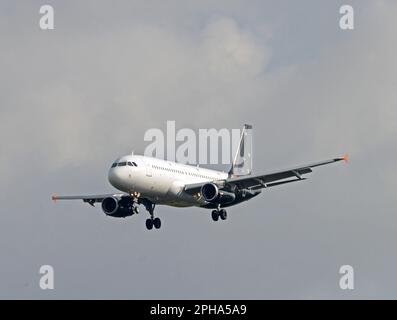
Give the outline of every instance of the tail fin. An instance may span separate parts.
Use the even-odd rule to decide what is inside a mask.
[[[245,124],[243,128],[237,149],[233,161],[231,169],[229,171],[229,176],[242,176],[251,174],[252,170],[252,125]]]

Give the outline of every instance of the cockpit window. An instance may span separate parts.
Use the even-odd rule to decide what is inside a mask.
[[[111,168],[113,168],[118,166],[120,167],[125,166],[129,165],[127,166],[133,166],[137,167],[137,164],[134,162],[130,162],[130,161],[128,162],[121,162],[117,163],[117,162],[112,164]]]

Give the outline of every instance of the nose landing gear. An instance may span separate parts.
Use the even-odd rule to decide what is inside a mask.
[[[131,211],[131,215],[135,214],[139,214],[139,201],[138,194],[136,193],[130,193],[130,196],[132,201],[130,205],[129,206],[129,210]]]

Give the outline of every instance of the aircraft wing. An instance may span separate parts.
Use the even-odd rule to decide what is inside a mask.
[[[56,195],[52,196],[52,200],[56,202],[56,201],[61,200],[83,200],[83,202],[86,202],[92,205],[97,202],[102,202],[102,200],[108,197],[110,197],[121,198],[125,196],[129,196],[128,194],[122,193],[115,193],[113,194],[92,195],[86,195],[66,196],[60,196]]]
[[[223,188],[227,186],[235,186],[241,189],[249,189],[253,190],[275,186],[287,183],[305,180],[304,175],[312,172],[312,168],[336,162],[343,160],[347,161],[349,156],[345,155],[344,157],[331,159],[319,162],[293,168],[265,174],[252,175],[236,177],[231,177],[227,179],[219,181],[215,181],[213,182]],[[194,194],[200,192],[202,185],[209,182],[205,182],[203,183],[186,185],[184,191],[190,194]]]

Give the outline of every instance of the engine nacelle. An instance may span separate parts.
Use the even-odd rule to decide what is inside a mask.
[[[107,215],[114,217],[124,217],[132,215],[132,210],[129,210],[129,208],[128,203],[124,203],[127,201],[120,200],[114,197],[108,197],[104,199],[103,198],[102,204],[101,204],[103,212]]]
[[[218,197],[219,193],[219,189],[218,189],[217,185],[216,185],[212,183],[206,183],[208,184],[204,184],[201,189],[201,193],[203,197],[206,201],[210,202],[214,200]]]
[[[218,186],[216,184],[212,183],[208,183],[203,185],[201,189],[201,193],[204,199],[208,202],[213,203],[217,203],[222,204],[229,203],[234,201],[236,197],[234,193],[225,191],[223,190],[219,190]]]

